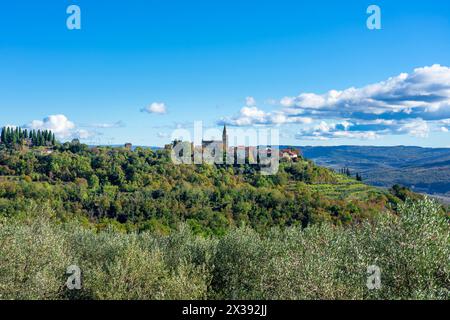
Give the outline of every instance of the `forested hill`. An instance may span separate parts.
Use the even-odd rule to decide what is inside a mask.
[[[318,166],[301,158],[296,162],[282,162],[278,173],[270,177],[259,174],[257,166],[245,165],[234,166],[226,165],[217,166],[205,165],[175,165],[171,161],[167,150],[112,148],[104,147],[92,148],[75,141],[54,146],[22,147],[11,148],[4,145],[0,145],[0,216],[26,216],[34,205],[48,206],[53,210],[55,218],[65,220],[75,218],[86,224],[100,229],[109,226],[125,231],[134,230],[155,230],[165,234],[185,220],[197,234],[224,234],[230,226],[248,225],[260,232],[267,230],[272,226],[306,225],[323,221],[330,221],[336,224],[350,224],[396,208],[401,198],[405,198],[409,191],[395,188],[394,195],[382,190],[368,186],[352,178]]]

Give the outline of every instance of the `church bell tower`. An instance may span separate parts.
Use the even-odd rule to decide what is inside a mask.
[[[226,125],[224,125],[222,139],[223,146],[225,153],[228,149],[228,136],[227,134]]]

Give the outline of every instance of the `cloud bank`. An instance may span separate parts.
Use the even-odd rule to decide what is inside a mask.
[[[246,97],[246,106],[242,107],[238,115],[230,118],[223,118],[217,123],[221,125],[224,124],[236,126],[268,125],[280,125],[290,123],[298,123],[307,124],[312,123],[313,119],[308,117],[294,116],[289,116],[286,112],[278,111],[270,112],[266,112],[260,109],[256,105],[256,100],[252,97]]]
[[[296,97],[285,97],[280,102],[290,112],[294,113],[309,114],[315,117],[332,117],[359,119],[402,119],[415,117],[431,120],[450,118],[450,68],[438,65],[434,65],[430,67],[416,68],[412,74],[403,73],[387,80],[360,88],[350,88],[342,91],[332,90],[324,94],[303,93]]]
[[[331,90],[323,94],[311,93],[302,93],[297,96],[285,96],[279,102],[281,108],[275,111],[267,112],[257,109],[254,98],[248,99],[246,105],[236,116],[221,119],[221,123],[238,126],[265,125],[276,125],[298,123],[312,126],[302,126],[296,137],[300,139],[330,139],[337,138],[376,139],[383,135],[393,134],[397,135],[406,134],[422,138],[427,137],[430,131],[450,132],[450,68],[436,64],[431,66],[414,69],[411,74],[404,73],[380,82],[372,84],[359,88],[353,87],[343,90]]]

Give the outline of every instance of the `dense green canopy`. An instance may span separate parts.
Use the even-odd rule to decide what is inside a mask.
[[[302,159],[296,162],[282,162],[276,175],[268,176],[260,175],[258,165],[177,165],[172,163],[167,150],[154,151],[140,147],[133,151],[125,148],[113,148],[105,147],[91,148],[76,141],[57,145],[44,153],[38,148],[22,150],[7,147],[0,150],[0,214],[9,216],[24,212],[27,203],[49,203],[59,217],[65,219],[72,216],[82,218],[100,227],[112,223],[124,230],[156,230],[167,233],[181,222],[187,222],[195,232],[206,234],[224,234],[230,226],[247,225],[261,232],[273,226],[306,225],[317,222],[330,221],[336,224],[351,224],[385,211],[393,211],[400,200],[386,191],[370,187],[344,174],[339,174]]]

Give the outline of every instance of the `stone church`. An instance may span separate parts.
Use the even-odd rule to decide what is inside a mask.
[[[224,125],[222,136],[222,140],[202,140],[202,149],[203,159],[207,161],[213,163],[219,163],[223,161],[223,155],[228,152],[228,137],[227,132],[226,125]]]
[[[208,149],[221,150],[225,153],[228,149],[228,137],[227,132],[226,125],[224,125],[222,136],[222,140],[202,140],[202,149]]]

